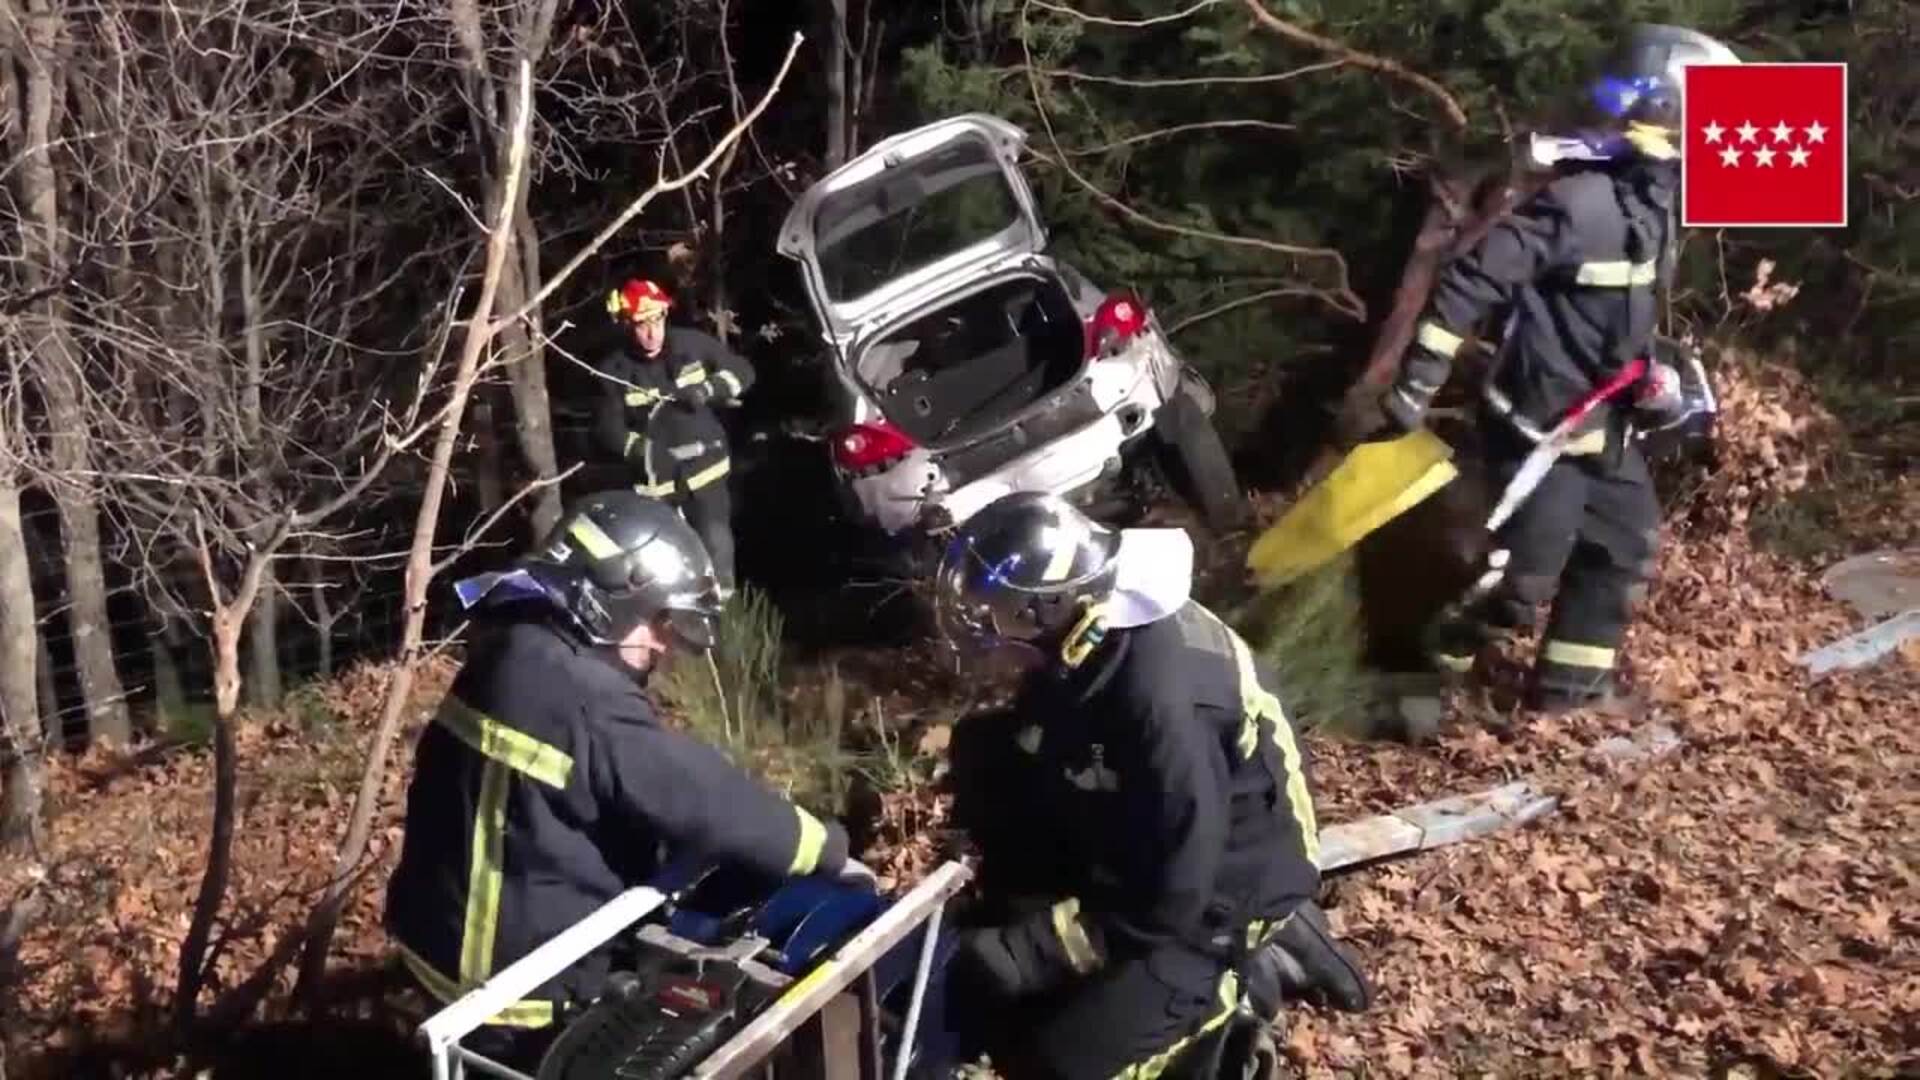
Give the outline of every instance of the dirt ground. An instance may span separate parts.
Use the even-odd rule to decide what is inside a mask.
[[[1814,569],[1758,549],[1744,527],[1754,510],[1816,480],[1822,422],[1805,389],[1790,380],[1747,380],[1723,388],[1732,455],[1706,483],[1675,498],[1658,577],[1628,641],[1632,681],[1649,702],[1643,722],[1667,723],[1683,740],[1678,752],[1640,767],[1607,766],[1591,750],[1633,721],[1587,714],[1543,721],[1513,715],[1500,688],[1524,654],[1513,648],[1484,658],[1491,685],[1460,692],[1451,703],[1456,726],[1437,743],[1416,747],[1316,737],[1314,776],[1323,823],[1527,777],[1564,796],[1559,814],[1510,834],[1332,877],[1325,900],[1340,932],[1363,956],[1380,992],[1376,1009],[1356,1017],[1301,1011],[1289,1016],[1283,1045],[1304,1076],[1740,1075],[1920,1076],[1920,655],[1911,650],[1870,670],[1811,680],[1793,659],[1865,622],[1821,593]],[[173,750],[125,763],[97,753],[53,767],[51,843],[43,860],[0,862],[0,898],[32,897],[41,910],[0,977],[7,994],[0,1076],[132,1076],[162,1069],[151,1034],[164,1017],[204,852],[212,771],[204,754]],[[381,671],[365,668],[271,717],[250,717],[241,734],[243,796],[235,872],[210,999],[248,974],[297,923],[330,863],[380,693]],[[318,1029],[278,1009],[232,1040],[218,1076],[393,1075],[407,1059],[403,1034],[419,1003],[386,983],[377,904],[396,841],[405,752],[390,780],[374,856],[336,940],[333,1019]],[[904,879],[931,863],[944,807],[925,790],[883,798],[870,862]],[[1920,507],[1909,484],[1859,507],[1858,544],[1913,544]],[[444,667],[423,682],[402,751],[449,676]],[[870,658],[841,667],[848,679],[898,666]]]

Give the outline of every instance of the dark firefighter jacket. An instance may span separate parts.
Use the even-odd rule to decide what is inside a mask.
[[[1038,756],[1042,811],[1063,872],[1077,891],[1053,907],[1052,924],[1065,956],[1078,972],[1175,944],[1234,960],[1259,942],[1319,884],[1317,829],[1300,746],[1278,700],[1264,684],[1246,643],[1207,610],[1191,600],[1176,613],[1144,626],[1112,631],[1081,667],[1030,681],[1015,704],[1023,751]]]
[[[1446,379],[1454,354],[1490,313],[1506,315],[1509,328],[1500,345],[1494,384],[1521,414],[1542,430],[1550,429],[1573,404],[1653,345],[1658,291],[1671,275],[1673,202],[1679,181],[1676,162],[1637,156],[1627,161],[1563,172],[1493,226],[1477,246],[1442,269],[1395,392],[1423,407]],[[1624,411],[1625,395],[1589,416],[1568,454],[1602,451]]]
[[[775,795],[707,745],[661,726],[637,683],[613,662],[540,620],[514,620],[488,627],[422,737],[408,794],[403,849],[387,893],[386,924],[411,972],[437,997],[449,1002],[633,885],[643,884],[668,862],[689,855],[773,875],[837,872],[846,860],[846,835],[837,823],[826,823]],[[552,1022],[554,1001],[591,998],[605,972],[605,958],[591,956],[493,1019],[494,1023],[538,1028]]]
[[[674,495],[677,476],[690,492],[725,478],[731,466],[725,430],[710,406],[736,404],[755,379],[750,365],[715,337],[692,327],[668,326],[660,353],[649,359],[629,345],[603,359],[600,367],[611,379],[604,379],[595,422],[603,448],[630,463],[640,475],[636,487],[643,494],[661,497]]]

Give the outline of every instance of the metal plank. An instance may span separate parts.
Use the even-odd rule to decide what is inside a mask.
[[[1558,807],[1558,797],[1538,790],[1530,781],[1518,781],[1483,791],[1415,804],[1384,814],[1330,826],[1320,831],[1320,869],[1328,872],[1392,856],[1441,847],[1473,839],[1549,815]],[[1631,736],[1606,739],[1595,746],[1595,752],[1618,763],[1648,760],[1671,753],[1683,745],[1678,733],[1664,724],[1652,724]]]
[[[1914,608],[1803,655],[1798,661],[1816,678],[1837,669],[1851,669],[1867,666],[1899,648],[1909,639],[1920,637],[1920,608]]]

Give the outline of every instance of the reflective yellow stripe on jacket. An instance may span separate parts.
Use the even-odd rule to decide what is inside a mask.
[[[510,783],[515,774],[555,789],[566,788],[574,762],[568,753],[488,716],[449,693],[434,720],[484,759],[471,840],[470,864],[457,983],[421,963],[409,963],[423,983],[433,990],[433,976],[456,997],[483,982],[491,975],[504,875],[504,840]],[[540,1015],[537,1002],[523,1002],[502,1013],[515,1013],[523,1026],[540,1026],[552,1021],[551,1005]],[[435,989],[436,996],[453,1000]]]

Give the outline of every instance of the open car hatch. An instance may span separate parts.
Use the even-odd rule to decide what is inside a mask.
[[[781,227],[777,250],[801,264],[802,276],[829,343],[844,363],[852,341],[877,321],[897,313],[903,302],[1043,250],[1047,239],[1032,194],[1017,164],[1027,136],[1020,128],[991,115],[974,113],[944,119],[881,141],[811,186],[796,202]]]

